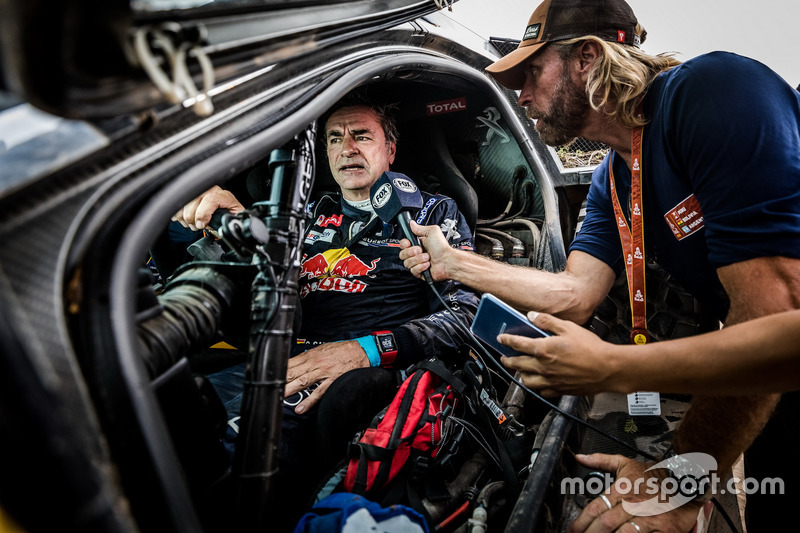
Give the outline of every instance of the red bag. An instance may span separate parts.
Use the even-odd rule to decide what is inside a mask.
[[[456,408],[459,396],[465,385],[448,370],[441,361],[433,359],[427,361],[403,382],[391,404],[374,419],[358,441],[351,446],[351,455],[344,482],[347,491],[363,495],[372,495],[382,490],[408,466],[412,453],[435,458],[443,439],[442,431],[444,418]],[[441,375],[448,376],[448,383],[442,379]]]

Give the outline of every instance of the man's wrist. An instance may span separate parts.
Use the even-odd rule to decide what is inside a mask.
[[[359,344],[366,354],[371,367],[392,367],[397,355],[397,345],[393,333],[389,330],[373,332],[372,334],[353,339]]]
[[[397,343],[392,332],[387,330],[388,331],[377,331],[372,333],[377,351],[379,355],[379,360],[378,365],[374,365],[372,366],[393,367],[398,351]]]
[[[462,271],[461,267],[465,266],[465,262],[469,261],[469,257],[462,257],[463,255],[469,253],[450,246],[442,253],[439,263],[438,263],[444,272],[444,279],[457,280],[458,276],[462,275]],[[433,268],[432,263],[430,268]]]
[[[611,392],[625,394],[629,394],[641,390],[653,390],[649,388],[642,388],[641,385],[637,385],[637,379],[639,375],[636,366],[636,358],[642,359],[643,355],[632,352],[631,348],[636,349],[640,346],[626,345],[603,345],[608,349],[607,353],[603,354],[603,359],[606,363],[608,368],[607,375],[604,380],[600,385]]]
[[[451,247],[442,257],[440,264],[443,274],[443,278],[461,283],[477,290],[481,290],[496,280],[498,261],[489,257],[472,252]]]
[[[366,354],[370,364],[370,366],[375,367],[379,366],[381,362],[380,354],[376,342],[376,338],[372,335],[368,335],[353,339],[359,344]]]

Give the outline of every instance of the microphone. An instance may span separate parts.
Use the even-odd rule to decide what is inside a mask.
[[[407,176],[401,173],[386,171],[379,178],[370,188],[370,197],[372,206],[379,218],[385,223],[390,223],[396,220],[400,226],[404,236],[415,246],[421,246],[419,239],[411,230],[410,225],[411,216],[410,211],[417,211],[423,207],[423,198],[415,183]],[[428,283],[433,284],[431,273],[427,270],[423,272],[423,276]]]

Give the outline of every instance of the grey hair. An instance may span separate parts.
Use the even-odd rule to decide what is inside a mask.
[[[396,114],[399,106],[395,103],[376,103],[360,93],[351,93],[340,100],[321,117],[320,123],[326,127],[330,116],[339,110],[348,107],[365,107],[371,109],[377,116],[385,136],[387,143],[398,143],[399,135],[396,119]],[[323,134],[323,142],[327,142],[325,140]]]

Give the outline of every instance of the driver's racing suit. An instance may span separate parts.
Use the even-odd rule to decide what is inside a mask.
[[[302,506],[332,461],[345,455],[346,444],[358,427],[365,426],[373,416],[390,402],[400,381],[397,372],[427,357],[453,355],[468,338],[466,331],[457,324],[455,314],[468,328],[478,305],[477,293],[455,281],[436,282],[434,286],[453,311],[446,310],[424,281],[412,276],[399,259],[399,242],[404,236],[398,224],[385,224],[372,213],[326,196],[321,199],[314,210],[312,222],[305,235],[301,270],[298,282],[302,313],[293,356],[320,343],[356,339],[366,350],[374,343],[371,362],[384,368],[356,369],[336,379],[317,406],[302,414],[295,413],[294,408],[314,387],[284,399],[281,443],[278,450],[279,470],[272,487],[273,506],[282,510],[277,529],[289,529],[298,519]],[[451,245],[464,249],[473,249],[472,232],[452,198],[423,193],[423,207],[415,217],[419,224],[440,226]],[[235,441],[241,402],[244,364],[208,377],[227,406],[229,425],[226,445],[231,451]]]
[[[299,284],[299,290],[302,306],[302,321],[298,336],[298,344],[352,339],[381,331],[381,366],[401,369],[424,358],[456,350],[466,339],[466,335],[455,323],[455,317],[445,310],[425,282],[413,276],[403,265],[399,258],[399,241],[404,237],[398,224],[384,224],[372,213],[358,210],[347,204],[324,196],[314,211],[315,220],[306,234]],[[439,225],[452,246],[472,250],[473,244],[472,233],[452,198],[423,194],[424,205],[416,217],[417,223]],[[445,281],[434,284],[436,289],[465,324],[469,327],[479,299],[473,291],[457,282]]]

